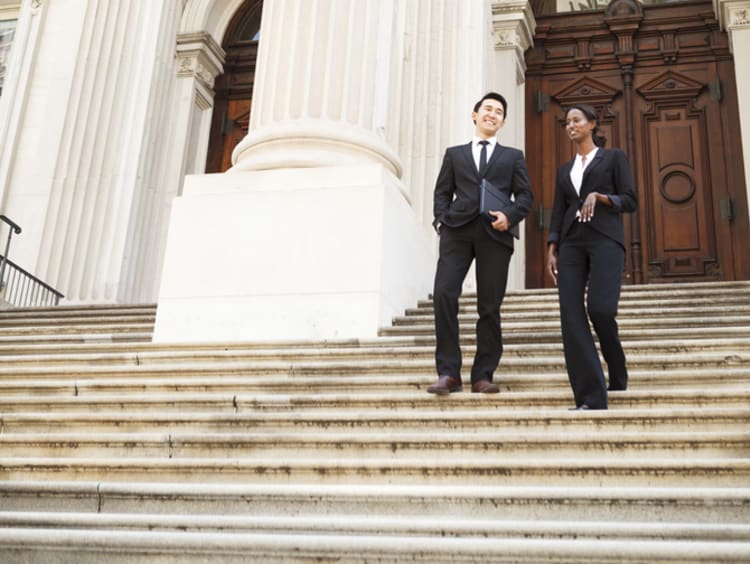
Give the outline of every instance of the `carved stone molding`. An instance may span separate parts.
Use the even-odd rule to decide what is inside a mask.
[[[526,0],[511,0],[500,2],[493,2],[492,7],[493,43],[496,50],[512,49],[516,51],[519,70],[525,72],[525,63],[524,54],[527,49],[533,45],[533,36],[536,24],[530,3]]]
[[[750,29],[750,0],[714,0],[714,8],[721,27],[730,31],[730,32],[738,28],[745,28]]]
[[[193,77],[208,89],[213,89],[216,77],[223,72],[224,51],[209,33],[190,33],[178,35],[177,40],[176,54],[178,59],[178,69],[177,73],[179,77]]]
[[[47,1],[45,0],[31,0],[30,5],[32,14],[36,15],[41,9],[45,3]]]

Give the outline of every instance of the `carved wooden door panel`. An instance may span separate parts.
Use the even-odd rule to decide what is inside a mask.
[[[614,0],[605,12],[590,12],[539,18],[535,46],[527,55],[527,159],[539,207],[527,223],[527,286],[548,287],[552,284],[544,270],[549,214],[552,204],[556,166],[572,158],[573,149],[563,130],[564,109],[573,102],[586,102],[596,107],[609,147],[620,147],[628,153],[639,198],[639,212],[624,216],[627,247],[625,283],[658,283],[697,280],[733,280],[750,278],[750,254],[745,251],[750,231],[738,128],[738,107],[732,58],[728,51],[727,38],[710,14],[711,2],[645,7],[632,0]]]

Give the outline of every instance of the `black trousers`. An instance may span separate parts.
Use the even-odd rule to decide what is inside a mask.
[[[563,344],[568,375],[577,407],[586,403],[589,407],[602,409],[607,408],[607,388],[602,367],[589,324],[589,318],[599,340],[601,350],[608,367],[609,381],[611,389],[626,389],[627,383],[626,359],[619,339],[616,319],[624,267],[624,250],[620,244],[596,231],[586,224],[576,223],[559,247],[558,256],[558,286]],[[587,286],[586,309],[584,302]]]
[[[457,228],[443,227],[441,231],[438,261],[433,294],[436,335],[436,367],[438,375],[445,375],[461,379],[462,357],[459,342],[458,305],[464,280],[473,260],[476,260],[477,312],[476,335],[477,348],[471,372],[471,383],[481,380],[491,381],[502,354],[502,339],[500,317],[500,307],[506,291],[509,264],[513,249],[499,242],[490,235],[484,218],[478,217],[470,223]]]

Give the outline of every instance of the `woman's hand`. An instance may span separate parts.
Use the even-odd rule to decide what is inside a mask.
[[[547,268],[548,272],[552,278],[555,286],[557,286],[558,280],[557,257],[558,259],[558,247],[556,243],[551,243],[548,245]]]
[[[588,194],[583,204],[580,209],[579,222],[589,222],[593,218],[597,200],[598,192],[593,192]]]
[[[593,218],[596,205],[599,202],[609,207],[613,206],[612,202],[607,195],[596,192],[589,193],[579,211],[578,222],[589,222]]]

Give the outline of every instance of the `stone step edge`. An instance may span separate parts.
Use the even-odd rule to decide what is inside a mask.
[[[35,495],[43,494],[68,496],[123,497],[162,496],[169,499],[178,496],[193,498],[252,498],[262,496],[285,496],[292,499],[302,496],[311,496],[320,498],[363,499],[386,496],[393,498],[468,499],[483,501],[490,499],[522,500],[543,499],[563,501],[575,499],[593,502],[609,503],[613,500],[662,502],[675,501],[682,503],[750,502],[750,487],[717,487],[613,486],[527,486],[486,484],[478,485],[462,484],[440,485],[418,484],[409,485],[391,484],[318,484],[301,483],[279,484],[257,483],[231,484],[167,482],[154,481],[144,482],[57,480],[26,480],[22,482],[11,480],[0,480],[0,495],[11,493]]]
[[[620,562],[632,560],[652,562],[747,562],[750,558],[750,542],[663,541],[645,540],[635,543],[628,540],[591,540],[506,538],[502,539],[439,537],[370,536],[364,535],[339,536],[335,535],[191,533],[76,530],[33,530],[18,528],[0,529],[0,544],[5,550],[25,558],[47,552],[70,556],[72,549],[80,559],[89,555],[110,560],[121,554],[131,557],[149,555],[179,555],[186,558],[218,559],[224,556],[249,557],[265,562],[296,560],[300,558],[351,558],[358,561],[381,558],[412,558],[427,562],[472,562],[488,558],[496,562],[514,562],[521,558],[543,559],[548,562]]]
[[[53,387],[76,388],[93,387],[99,385],[125,386],[130,385],[141,387],[145,385],[179,385],[183,383],[188,386],[198,383],[210,384],[214,382],[230,385],[262,385],[266,384],[287,386],[291,384],[306,385],[309,378],[326,385],[338,382],[349,384],[360,383],[373,385],[374,390],[380,387],[377,381],[373,382],[371,376],[376,375],[386,384],[432,383],[436,378],[433,366],[422,371],[382,372],[369,370],[365,373],[342,374],[337,371],[329,375],[305,371],[291,371],[284,373],[273,371],[266,374],[253,372],[244,374],[229,369],[220,374],[172,372],[160,373],[152,376],[149,372],[127,372],[123,375],[114,374],[110,375],[106,371],[82,378],[76,375],[62,376],[62,371],[54,372],[52,377],[36,380],[27,378],[0,378],[0,388],[26,387],[30,390]],[[706,378],[715,379],[717,383],[728,380],[740,379],[743,383],[750,382],[750,366],[724,364],[707,368],[673,367],[668,369],[664,366],[640,368],[629,367],[630,382],[670,380],[674,378],[702,380]],[[562,362],[557,371],[530,372],[524,371],[511,371],[502,361],[494,376],[497,384],[502,384],[508,379],[513,382],[557,382],[562,378],[567,385],[567,375]],[[468,373],[464,377],[468,386]]]
[[[226,433],[208,432],[108,432],[8,432],[0,435],[0,445],[7,450],[15,444],[26,447],[29,451],[34,448],[80,449],[96,446],[104,449],[122,446],[164,448],[164,455],[173,456],[173,449],[214,447],[232,445],[238,449],[249,446],[253,448],[289,448],[301,445],[308,449],[339,448],[346,446],[354,448],[391,448],[403,451],[408,449],[427,450],[437,448],[448,450],[455,446],[470,447],[483,450],[490,446],[494,448],[529,447],[567,448],[582,443],[586,444],[585,450],[592,450],[606,446],[643,447],[650,449],[672,448],[676,450],[720,445],[724,449],[750,448],[750,433],[739,431],[666,431],[640,432],[601,429],[594,433],[588,430],[573,431],[521,432],[501,436],[496,433],[472,433],[448,432],[437,435],[428,431],[328,432],[321,431],[294,433],[287,431],[265,432],[230,432]]]
[[[184,362],[267,361],[289,358],[322,361],[353,358],[358,360],[368,357],[397,359],[401,357],[434,356],[434,346],[409,344],[400,346],[367,346],[317,349],[313,347],[301,348],[242,348],[238,346],[228,349],[219,346],[172,349],[167,346],[143,346],[137,347],[119,346],[111,351],[70,352],[70,347],[60,347],[60,353],[43,353],[31,355],[3,354],[3,364],[89,364],[93,363],[124,364],[159,364],[167,362]],[[622,339],[623,345],[631,355],[640,350],[674,354],[688,354],[707,351],[736,349],[741,352],[750,350],[750,334],[746,337],[678,339],[673,338],[656,341]],[[513,343],[505,345],[503,355],[524,358],[537,355],[563,355],[562,343],[537,343],[517,344]],[[472,352],[477,347],[472,343],[464,348]]]
[[[183,374],[213,372],[243,372],[256,373],[261,372],[330,371],[335,374],[343,370],[355,373],[367,372],[376,369],[385,371],[398,370],[423,370],[427,373],[434,373],[434,360],[427,358],[366,359],[284,360],[243,360],[230,362],[208,361],[197,366],[190,362],[158,363],[140,363],[137,357],[131,363],[98,365],[84,364],[60,367],[40,366],[0,367],[0,378],[15,375],[31,375],[39,377],[59,375],[62,368],[72,377],[76,375],[126,374],[141,375],[179,372]],[[743,350],[648,354],[628,353],[628,368],[656,365],[660,370],[697,365],[710,364],[719,367],[740,367],[750,363],[750,352]],[[502,359],[499,370],[515,367],[552,367],[558,369],[564,368],[564,360],[561,354],[559,357],[537,356],[526,357],[514,356]]]
[[[0,434],[0,444],[19,441],[60,443],[143,442],[169,442],[173,444],[203,441],[277,444],[285,441],[324,442],[418,442],[426,444],[457,443],[471,444],[504,443],[560,443],[584,441],[592,444],[616,441],[633,443],[724,442],[729,444],[739,442],[750,442],[750,431],[723,430],[705,431],[658,431],[649,432],[596,429],[576,432],[573,439],[567,431],[522,431],[509,436],[500,436],[494,431],[475,432],[470,435],[462,432],[444,432],[436,435],[430,431],[340,431],[328,432],[318,431],[302,434],[285,431],[199,432],[189,431],[167,432],[100,432],[64,431],[44,433],[36,432],[8,432]]]
[[[616,538],[650,538],[678,540],[713,540],[750,542],[750,525],[733,523],[684,522],[547,520],[502,520],[452,516],[444,518],[415,516],[327,514],[323,516],[249,515],[205,515],[68,512],[19,511],[0,511],[0,528],[70,529],[113,530],[124,529],[128,530],[205,532],[210,531],[229,533],[252,531],[274,533],[294,532],[307,534],[334,533],[341,535],[350,534],[369,534],[379,536],[397,535],[455,537],[501,537],[516,536],[526,538],[604,538],[612,540]]]
[[[317,474],[339,470],[347,471],[358,470],[377,472],[384,469],[397,470],[405,473],[429,471],[435,475],[452,475],[457,471],[472,471],[476,469],[496,469],[501,471],[532,471],[538,473],[554,472],[563,469],[568,472],[603,471],[613,473],[688,472],[707,472],[720,478],[722,473],[750,472],[750,457],[698,458],[677,461],[667,457],[634,457],[624,460],[618,457],[590,457],[585,460],[561,457],[553,459],[530,457],[519,460],[505,460],[499,452],[496,459],[485,457],[462,457],[458,460],[438,460],[421,457],[398,459],[376,457],[356,460],[322,460],[315,458],[302,458],[281,461],[273,458],[251,457],[239,457],[215,460],[197,457],[184,457],[167,460],[149,457],[86,457],[74,458],[44,457],[0,457],[0,469],[6,472],[12,469],[31,468],[65,469],[82,468],[103,469],[107,471],[138,469],[153,472],[185,469],[206,470],[221,469],[241,471],[259,469],[284,473],[299,471],[311,471]]]
[[[14,410],[1,413],[13,413],[27,406],[72,407],[119,405],[124,409],[135,404],[153,407],[177,406],[187,404],[203,404],[217,408],[223,405],[239,410],[256,406],[284,408],[305,407],[321,409],[331,406],[346,408],[359,408],[369,405],[385,407],[401,406],[414,409],[430,407],[434,404],[444,406],[501,405],[521,403],[536,406],[547,403],[571,402],[571,394],[568,390],[537,391],[504,391],[499,394],[472,394],[465,388],[463,393],[455,393],[445,397],[429,395],[420,390],[397,392],[356,392],[279,394],[275,393],[262,394],[250,392],[233,393],[224,391],[214,392],[124,392],[116,393],[92,392],[81,395],[41,395],[33,397],[9,396],[0,399],[0,406],[11,406]],[[617,400],[622,403],[668,403],[697,401],[702,404],[693,408],[702,408],[703,403],[718,402],[750,402],[750,387],[726,387],[720,388],[691,388],[683,390],[665,389],[656,395],[653,390],[632,390],[621,393],[612,394],[610,411],[617,408]]]
[[[494,406],[484,409],[478,406],[471,408],[467,405],[449,412],[440,409],[395,412],[386,409],[362,410],[354,414],[320,410],[287,412],[250,411],[238,413],[185,412],[165,413],[138,412],[131,410],[127,412],[93,413],[89,411],[57,413],[44,412],[0,413],[0,432],[4,432],[3,425],[13,422],[25,421],[36,422],[50,421],[62,424],[69,420],[92,423],[106,421],[111,421],[123,423],[145,421],[168,423],[188,422],[205,423],[224,421],[235,423],[269,422],[302,423],[327,422],[400,422],[417,421],[421,422],[433,420],[458,422],[462,419],[474,422],[497,422],[505,420],[529,423],[582,421],[589,422],[643,420],[651,421],[680,419],[709,420],[713,418],[746,420],[750,418],[750,407],[701,407],[697,409],[680,407],[664,408],[659,407],[579,411],[571,411],[565,408],[543,408],[526,411],[515,409],[502,409]]]

